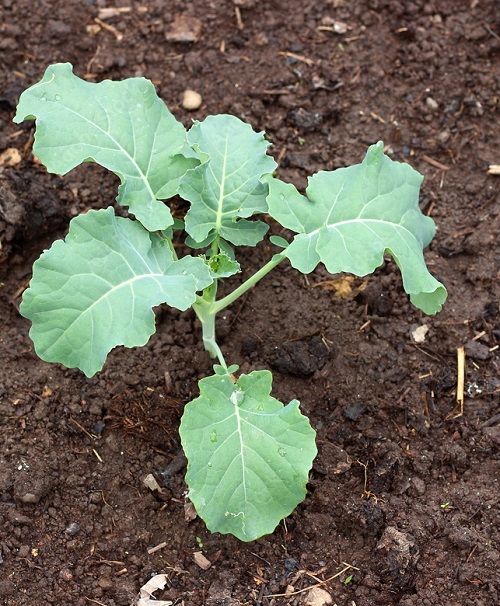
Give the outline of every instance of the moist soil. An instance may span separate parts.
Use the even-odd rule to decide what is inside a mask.
[[[0,596],[2,605],[129,606],[150,577],[164,572],[168,583],[153,596],[176,604],[205,605],[490,606],[500,604],[499,541],[500,345],[500,177],[489,173],[489,166],[500,164],[498,113],[500,33],[496,0],[395,0],[153,1],[0,0],[0,282]],[[424,175],[421,210],[435,219],[439,231],[425,255],[432,273],[446,285],[450,296],[441,314],[428,318],[409,304],[393,261],[388,261],[372,277],[350,280],[351,292],[340,296],[323,266],[306,278],[284,263],[219,318],[219,337],[227,362],[239,364],[242,372],[270,367],[274,372],[273,395],[285,403],[297,397],[317,432],[318,455],[310,475],[307,498],[273,533],[250,544],[210,532],[188,507],[178,428],[184,404],[198,394],[197,380],[211,373],[212,362],[200,344],[200,330],[193,313],[159,309],[156,333],[144,348],[113,350],[102,372],[93,378],[37,359],[28,336],[29,323],[17,313],[21,295],[29,280],[32,263],[56,237],[63,237],[70,218],[84,210],[113,204],[118,180],[96,165],[82,166],[63,177],[48,174],[32,155],[33,123],[11,123],[20,92],[40,79],[49,63],[71,61],[77,75],[93,81],[141,76],[151,79],[172,111],[186,126],[210,114],[230,113],[267,132],[280,177],[304,189],[308,174],[360,162],[368,145],[382,139],[391,158],[408,162]],[[242,274],[232,281],[243,280],[275,252],[269,243],[241,251]],[[466,349],[464,406],[457,405],[457,349]],[[181,106],[186,88],[202,94],[202,107],[190,113]],[[154,492],[143,484],[147,474],[156,474],[163,490]]]

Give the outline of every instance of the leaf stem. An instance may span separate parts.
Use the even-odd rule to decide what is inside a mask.
[[[264,277],[286,258],[285,253],[278,253],[273,256],[270,261],[232,292],[218,301],[214,301],[211,307],[210,313],[214,315],[221,311],[237,299]]]
[[[212,358],[216,357],[223,368],[228,368],[220,348],[216,341],[215,322],[215,314],[210,313],[214,303],[217,291],[217,281],[213,281],[215,282],[209,286],[203,291],[203,295],[197,297],[197,301],[193,304],[193,308],[200,321],[202,328],[202,335],[204,346]]]
[[[273,256],[271,260],[260,269],[231,293],[216,302],[217,286],[217,280],[203,291],[202,295],[197,297],[196,301],[192,306],[202,325],[202,334],[204,346],[211,356],[218,359],[222,367],[226,369],[228,368],[220,348],[216,341],[215,320],[216,314],[225,308],[237,299],[264,277],[273,269],[286,258],[285,253],[280,253]]]

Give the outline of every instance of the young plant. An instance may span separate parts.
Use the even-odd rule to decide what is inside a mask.
[[[66,239],[57,241],[34,263],[32,280],[22,299],[21,313],[32,322],[30,334],[40,359],[79,368],[90,378],[102,368],[111,349],[119,345],[130,347],[146,344],[155,330],[154,306],[166,303],[182,311],[192,307],[201,323],[204,347],[217,362],[213,375],[199,381],[200,396],[186,405],[180,428],[181,441],[188,461],[186,480],[190,498],[212,532],[231,533],[246,542],[271,532],[304,498],[311,464],[317,453],[314,432],[295,399],[285,406],[271,396],[272,374],[268,371],[256,371],[233,378],[238,366],[228,365],[216,338],[215,321],[218,314],[285,260],[302,273],[310,273],[322,262],[330,273],[349,272],[364,277],[383,263],[384,253],[390,253],[401,270],[404,287],[414,305],[431,315],[438,312],[447,296],[444,287],[428,273],[422,252],[435,234],[434,222],[419,211],[418,200],[421,176],[408,165],[395,162],[384,155],[382,142],[371,146],[361,164],[328,172],[321,171],[312,176],[304,196],[293,186],[272,177],[277,164],[267,153],[268,143],[247,124],[230,115],[209,116],[186,131],[156,94],[152,83],[142,78],[90,83],[75,77],[69,64],[49,66],[42,80],[22,94],[14,122],[36,120],[34,152],[50,172],[64,174],[82,162],[96,162],[117,174],[121,182],[116,201],[136,217],[117,217],[112,207],[90,211],[73,219]],[[217,299],[218,282],[240,271],[234,248],[255,245],[265,237],[269,225],[253,216],[267,214],[294,234],[292,241],[270,237],[280,251],[228,295]],[[173,218],[165,201],[177,194],[191,204],[182,222]],[[178,258],[172,242],[174,229],[183,229],[193,254]]]

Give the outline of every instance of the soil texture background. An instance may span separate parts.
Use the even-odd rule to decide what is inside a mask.
[[[130,606],[143,585],[155,574],[167,574],[167,585],[154,596],[177,605],[190,605],[493,606],[500,603],[500,509],[499,480],[500,406],[500,179],[488,167],[500,164],[499,93],[500,14],[496,0],[191,0],[84,0],[0,0],[0,467],[0,603],[4,606]],[[64,237],[69,220],[81,211],[113,204],[118,179],[90,163],[63,177],[48,174],[32,155],[33,123],[12,124],[19,93],[40,79],[48,64],[71,61],[76,74],[90,81],[146,76],[171,110],[186,126],[211,114],[230,113],[267,132],[280,177],[303,189],[310,174],[360,162],[370,144],[382,139],[391,158],[409,163],[424,175],[420,207],[438,223],[438,234],[425,253],[431,272],[448,287],[449,298],[441,314],[427,318],[408,303],[395,263],[388,261],[372,277],[350,280],[351,293],[342,298],[322,266],[306,278],[284,263],[218,319],[221,346],[229,363],[239,364],[242,372],[270,367],[274,372],[273,395],[285,403],[296,397],[317,431],[318,450],[305,501],[272,534],[247,545],[230,536],[211,534],[187,506],[178,430],[184,404],[198,394],[197,380],[211,373],[212,362],[200,344],[200,330],[193,313],[159,309],[156,333],[144,349],[114,349],[101,373],[93,378],[38,360],[28,336],[29,324],[18,312],[20,298],[29,281],[32,263],[55,238]],[[242,280],[269,259],[274,247],[267,243],[241,252]],[[467,352],[463,411],[457,404],[457,349]],[[161,494],[144,486],[145,476],[170,470]],[[204,101],[191,112],[181,105],[185,89],[197,91]],[[211,565],[200,567],[199,551]]]

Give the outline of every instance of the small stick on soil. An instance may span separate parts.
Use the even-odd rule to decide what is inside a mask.
[[[445,418],[448,420],[456,419],[463,415],[464,411],[464,394],[465,372],[465,351],[463,347],[457,348],[457,388],[456,397],[457,405],[450,414]]]
[[[313,66],[315,62],[312,60],[306,57],[290,52],[279,52],[279,55],[285,56],[289,58],[296,59],[294,60],[305,62],[308,66]]]
[[[81,425],[71,417],[70,416],[70,421],[71,421],[84,433],[90,438],[93,440],[94,440],[98,437],[95,435],[93,435],[90,433]]]
[[[424,161],[438,169],[445,171],[449,170],[449,167],[434,159],[426,155],[423,155],[422,158]]]
[[[117,41],[121,42],[123,39],[124,35],[120,32],[114,27],[106,23],[97,17],[93,20],[104,29],[113,34],[117,40]]]
[[[466,563],[468,563],[471,558],[476,550],[478,546],[478,544],[475,544],[469,554],[466,560]]]
[[[235,6],[235,14],[236,18],[237,26],[239,30],[243,30],[244,29],[244,25],[242,21],[241,12],[238,6]]]
[[[292,595],[296,595],[312,589],[312,588],[324,585],[331,581],[340,576],[344,573],[351,569],[360,570],[355,567],[351,565],[344,563],[346,567],[334,575],[326,579],[315,584],[290,593],[273,594],[269,594],[265,596],[266,598],[277,597],[289,597]]]
[[[147,549],[147,553],[150,555],[162,549],[167,546],[167,542],[163,542],[151,548],[149,548]]]
[[[102,458],[99,454],[95,449],[92,449],[92,451],[96,457],[99,461],[101,463],[103,463],[103,459]]]
[[[465,349],[461,347],[457,349],[457,402],[461,407],[461,414],[463,414],[464,392],[465,366]]]
[[[278,167],[280,167],[284,157],[287,151],[287,149],[286,145],[280,150],[277,160]]]
[[[124,13],[132,12],[132,7],[123,7],[117,8],[111,7],[113,8],[102,8],[99,10],[98,17],[103,20],[108,19],[119,16]]]
[[[362,332],[371,324],[371,320],[367,320],[363,325],[359,327],[357,331],[358,333]]]

